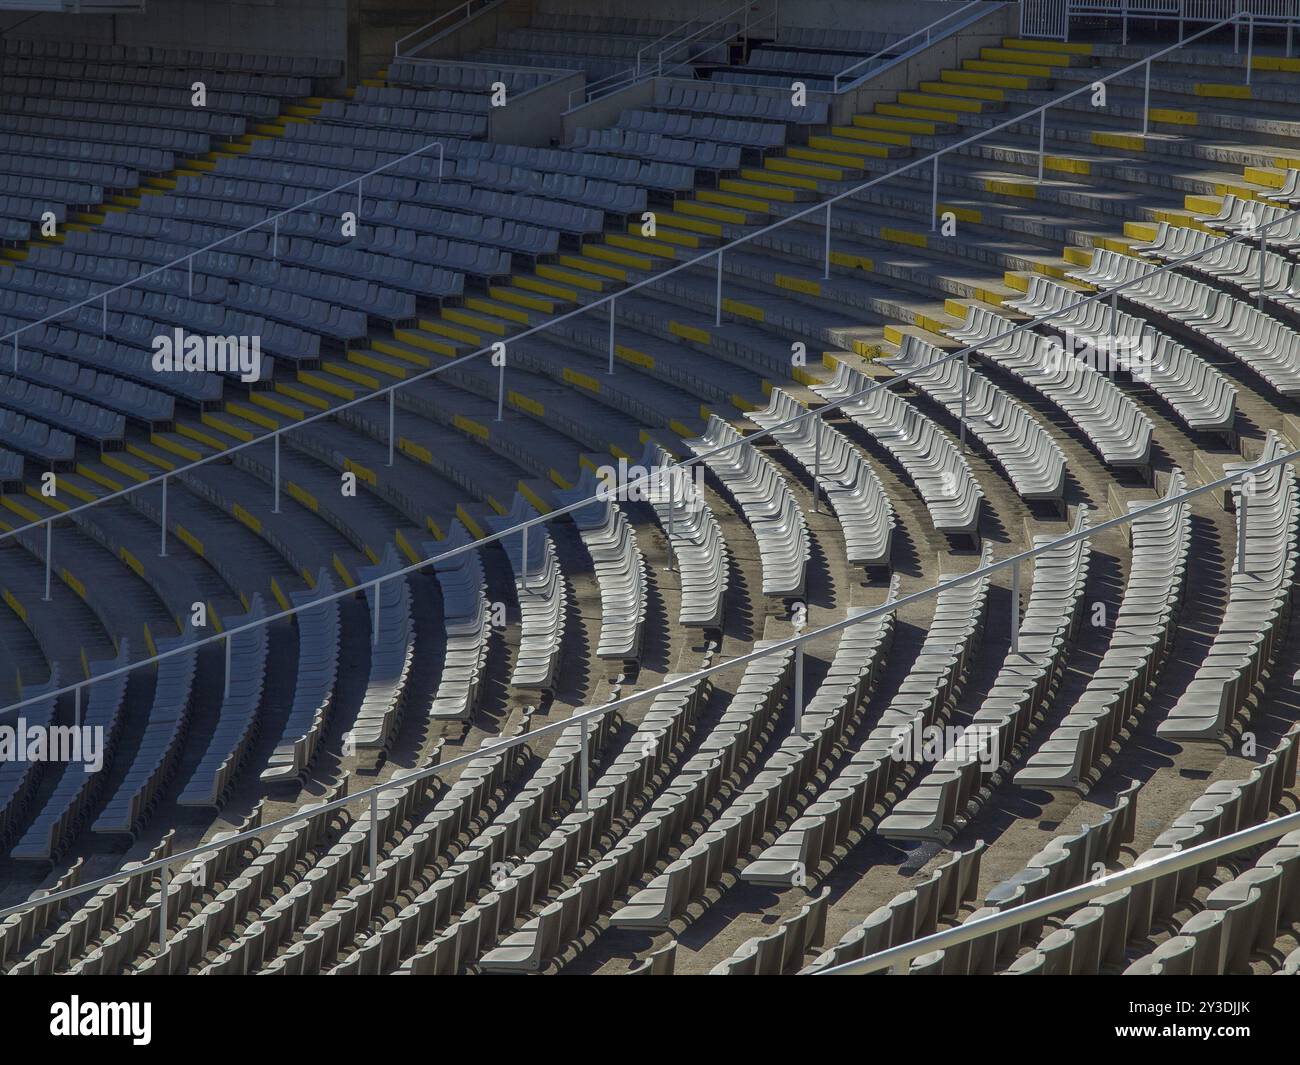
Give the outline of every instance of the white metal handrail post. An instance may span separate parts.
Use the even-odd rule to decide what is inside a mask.
[[[411,782],[439,775],[499,751],[505,751],[567,726],[575,717],[580,720],[654,698],[730,668],[738,668],[770,655],[779,655],[813,639],[825,637],[884,616],[952,589],[984,578],[1067,545],[1085,541],[1205,493],[1216,493],[1256,474],[1300,462],[1300,450],[1293,450],[1277,457],[1241,467],[1207,483],[1133,508],[1122,514],[997,561],[984,564],[934,585],[899,597],[891,593],[882,604],[811,630],[735,656],[724,662],[713,663],[687,675],[675,677],[626,696],[620,696],[595,709],[574,714],[570,718],[551,723],[492,746],[487,746],[409,775]],[[174,855],[42,896],[39,902],[45,905],[86,893],[137,875],[143,875],[170,863],[200,856],[211,851],[210,843]],[[1272,831],[1286,821],[1289,825],[1300,819],[1300,812],[1266,825],[1234,834],[1230,841],[1238,845],[1220,853],[1228,853],[1284,833]],[[231,846],[287,826],[302,818],[301,811],[226,838],[222,844]],[[351,796],[314,806],[313,812],[323,814],[392,788],[391,782],[373,786]],[[0,920],[31,907],[37,899],[0,909]],[[98,681],[123,674],[141,663],[104,671],[97,675]],[[156,657],[160,659],[187,651],[200,641],[190,641],[185,648],[175,648]],[[940,938],[956,933],[960,938],[970,925],[940,933]],[[254,622],[231,628],[227,637],[255,626]],[[1203,846],[1208,848],[1229,843],[1227,838]],[[388,575],[368,583],[376,588]],[[76,685],[51,694],[58,695],[74,690]],[[342,594],[352,595],[359,589],[348,589]],[[50,698],[49,692],[32,700]],[[331,598],[322,596],[313,605]]]
[[[964,923],[926,935],[858,959],[817,971],[812,975],[862,975],[889,969],[905,973],[911,960],[939,950],[945,950],[1083,905],[1102,896],[1247,850],[1279,838],[1300,827],[1300,812],[1293,812],[1185,849],[1171,851],[1158,857],[1077,885],[1033,901],[1010,907]]]

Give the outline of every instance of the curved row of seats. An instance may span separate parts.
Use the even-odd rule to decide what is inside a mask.
[[[1253,473],[1234,485],[1233,494],[1238,515],[1244,517],[1244,569],[1234,565],[1229,584],[1226,610],[1210,647],[1187,688],[1156,731],[1162,737],[1183,740],[1217,740],[1224,735],[1274,657],[1280,632],[1286,628],[1295,580],[1297,537],[1300,533],[1300,487],[1290,463]],[[1291,450],[1275,432],[1268,433],[1260,462],[1276,461]]]
[[[1032,545],[1042,552],[1035,556],[1029,601],[1021,618],[1019,602],[1013,603],[1017,636],[988,692],[961,735],[911,791],[876,827],[881,836],[904,838],[942,838],[973,818],[971,804],[982,804],[1015,746],[1053,693],[1064,667],[1067,649],[1074,636],[1086,582],[1091,548],[1087,538],[1060,545],[1055,534],[1038,534]],[[1088,527],[1087,507],[1081,504],[1070,531],[1076,535]],[[921,751],[906,752],[904,760],[917,761]]]
[[[1042,788],[1083,788],[1090,774],[1152,693],[1175,640],[1177,619],[1187,584],[1188,559],[1192,530],[1190,505],[1184,501],[1135,518],[1129,527],[1131,550],[1128,579],[1109,643],[1083,691],[1013,777],[1017,785]],[[1173,469],[1164,498],[1170,498],[1186,490],[1186,479],[1178,468]],[[1130,511],[1144,504],[1132,503]]]
[[[1091,338],[1095,346],[1098,339],[1116,338],[1118,342],[1110,357],[1131,373],[1134,382],[1149,386],[1191,430],[1230,433],[1235,423],[1237,390],[1228,377],[1191,350],[1126,312],[1113,313],[1099,301],[1080,302],[1073,289],[1046,277],[1031,277],[1028,292],[1022,299],[1008,301],[1003,305],[1034,317],[1052,316],[1044,327],[1077,337]]]
[[[826,423],[825,417],[811,413],[784,390],[773,387],[767,409],[748,412],[747,417],[770,434],[801,466],[816,478],[816,487],[829,501],[838,520],[849,562],[872,567],[887,567],[890,563],[892,539],[896,523],[893,507],[880,481],[863,456],[842,433]]]
[[[814,391],[829,403],[840,404],[839,410],[893,456],[917,488],[928,509],[935,529],[950,536],[977,536],[983,493],[970,467],[956,446],[933,422],[889,388],[879,385],[867,392],[873,381],[844,361],[839,363],[832,383],[814,386]]]
[[[962,327],[947,329],[948,335],[962,344],[973,345],[996,366],[1038,392],[1065,414],[1109,465],[1148,470],[1151,464],[1152,425],[1148,417],[1115,383],[1061,347],[1028,329],[1009,334],[1015,323],[981,306],[970,304]]]
[[[1135,258],[1098,248],[1088,269],[1073,271],[1070,277],[1105,290],[1116,289],[1120,298],[1156,312],[1245,365],[1284,397],[1300,396],[1300,333],[1255,307],[1209,285],[1173,271],[1155,272],[1158,267]]]
[[[805,519],[785,480],[773,462],[751,444],[745,444],[741,433],[716,415],[711,415],[704,436],[685,442],[695,453],[704,456],[701,461],[717,476],[728,494],[738,505],[758,544],[763,572],[763,594],[772,596],[799,597],[803,595],[811,549]]]
[[[936,366],[945,356],[944,351],[913,334],[905,334],[897,356],[880,359],[879,363],[908,376],[907,382],[959,420],[965,420],[966,431],[982,444],[1006,473],[1019,495],[1026,500],[1050,500],[1059,502],[1064,498],[1065,458],[1058,445],[1030,412],[982,374],[967,370],[952,358]]]
[[[935,599],[935,612],[913,666],[861,742],[833,776],[829,775],[807,814],[795,822],[740,875],[753,883],[789,884],[814,869],[861,823],[900,775],[907,755],[904,749],[908,733],[920,734],[943,719],[962,687],[981,644],[990,578],[986,575],[943,590]],[[924,792],[901,800],[895,809],[905,814],[909,804],[924,798]],[[984,566],[991,560],[991,547],[986,547],[980,559]],[[940,583],[952,580],[957,574],[941,575]]]

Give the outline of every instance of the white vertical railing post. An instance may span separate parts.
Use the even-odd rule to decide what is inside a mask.
[[[675,548],[673,547],[675,518],[676,484],[675,476],[676,466],[670,466],[667,471],[669,492],[668,509],[669,571],[675,571]]]
[[[1257,305],[1257,309],[1263,311],[1265,300],[1265,276],[1266,254],[1266,232],[1261,228],[1259,239],[1259,259]]]
[[[1046,111],[1045,107],[1040,113],[1040,125],[1038,143],[1037,178],[1037,183],[1041,184],[1044,178],[1045,150]]]
[[[280,514],[280,434],[276,433],[273,438],[274,450],[273,473],[273,513]]]
[[[795,681],[793,705],[793,731],[797,732],[801,731],[804,702],[803,698],[804,688],[804,645],[801,641],[795,648]]]
[[[529,529],[526,524],[521,530],[522,536],[521,584],[525,590],[528,584],[529,570],[529,558],[528,543],[529,539],[528,534]]]
[[[1142,136],[1145,138],[1149,133],[1150,105],[1151,63],[1149,59],[1144,66],[1144,83]]]
[[[382,588],[381,582],[377,581],[372,587],[373,601],[374,605],[373,614],[373,628],[372,637],[373,645],[377,646],[380,638],[381,618],[381,608],[382,602],[381,598]]]
[[[166,546],[167,538],[167,495],[168,479],[164,476],[162,480],[161,518],[160,525],[160,548],[159,557],[167,557],[167,552]]]
[[[49,602],[51,597],[51,574],[52,552],[52,519],[46,521],[46,544],[45,559],[44,592],[43,601]]]
[[[496,420],[499,424],[503,419],[503,415],[505,391],[505,359],[503,357],[499,367],[498,384],[498,396]]]
[[[931,230],[936,232],[938,225],[938,199],[939,177],[939,156],[937,153],[933,158],[932,176],[931,214],[932,218]]]
[[[612,297],[609,304],[608,367],[608,374],[613,375],[615,371],[615,347],[616,312],[615,307],[616,299]]]
[[[811,415],[814,438],[814,456],[811,488],[814,513],[819,511],[819,488],[821,445],[821,422],[817,415]]]
[[[825,212],[824,255],[824,269],[823,278],[828,280],[831,276],[830,272],[831,262],[831,224],[832,204],[829,200],[826,205]]]
[[[1237,550],[1237,562],[1236,569],[1239,574],[1244,574],[1246,570],[1248,506],[1248,496],[1247,487],[1244,483],[1238,493]]]
[[[722,292],[723,270],[723,258],[722,251],[718,250],[717,257],[715,303],[715,327],[720,327],[722,323]]]
[[[1011,566],[1010,620],[1011,624],[1011,652],[1014,654],[1019,652],[1020,600],[1019,577],[1020,564],[1017,562]]]
[[[273,260],[278,261],[278,215],[273,221],[273,230],[272,253]]]
[[[102,302],[101,337],[106,337],[107,333],[108,313],[108,304],[107,295],[104,295]]]
[[[387,463],[390,468],[394,465],[395,437],[395,389],[390,389],[388,397],[388,456]]]
[[[158,940],[160,953],[167,953],[167,907],[166,902],[169,884],[169,867],[165,863],[160,869],[160,881],[158,915],[159,925]]]
[[[960,443],[963,454],[967,452],[967,407],[970,377],[969,352],[963,353],[962,387],[960,401]]]
[[[231,687],[233,658],[233,640],[231,634],[226,634],[224,642],[224,686],[223,691],[228,693]]]
[[[1245,79],[1245,83],[1248,87],[1251,83],[1253,59],[1254,33],[1254,19],[1252,15],[1248,19],[1248,42],[1246,60]]]
[[[370,798],[370,837],[369,841],[370,851],[369,865],[367,878],[372,884],[376,879],[379,846],[378,833],[378,792],[373,792]]]
[[[580,770],[580,801],[582,813],[588,812],[589,806],[588,800],[589,774],[589,727],[588,718],[583,717],[581,721]]]
[[[193,258],[192,256],[187,259],[187,294],[191,299],[193,295]]]

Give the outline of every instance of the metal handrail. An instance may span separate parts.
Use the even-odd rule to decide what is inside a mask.
[[[931,45],[933,32],[944,24],[954,19],[974,17],[974,9],[987,7],[990,0],[969,0],[963,6],[951,11],[918,30],[885,46],[877,52],[843,69],[834,75],[832,91],[837,94],[841,92],[840,81],[863,66],[884,58],[892,60],[901,59],[912,52]],[[945,30],[942,36],[947,36],[966,23],[962,22]],[[868,70],[867,75],[860,75],[854,78],[854,83],[872,72]],[[898,52],[901,46],[906,46],[910,51]],[[924,41],[917,42],[923,35]]]
[[[937,203],[938,163],[940,158],[1038,115],[1043,120],[1049,108],[1093,90],[1089,84],[1055,98],[1051,101],[980,131],[960,141],[911,160],[820,202],[799,209],[749,233],[737,237],[725,244],[663,269],[652,275],[508,337],[507,342],[522,339],[598,307],[615,304],[618,298],[714,259],[720,264],[724,254],[792,222],[800,221],[822,212],[827,213],[827,232],[829,240],[829,211],[834,204],[930,163],[934,171],[932,201]],[[236,443],[218,454],[189,462],[170,471],[50,515],[0,533],[0,541],[150,486],[165,483],[172,477],[216,459],[279,437],[305,425],[331,417],[341,411],[388,396],[401,389],[458,365],[462,359],[470,359],[489,354],[495,346],[489,345],[450,362],[421,372],[370,393],[301,419],[290,425],[262,434],[250,441]],[[1150,67],[1153,62],[1238,19],[1234,16],[1118,70],[1094,80],[1103,82],[1121,78],[1140,68],[1145,68],[1149,82]],[[75,310],[96,304],[107,294],[129,286],[133,280],[77,302],[41,319],[28,323],[0,336],[0,342],[12,339],[17,351],[17,338],[23,332],[59,318]],[[179,268],[204,248],[172,261],[169,268]],[[721,323],[722,308],[720,300],[716,308],[716,322]],[[829,276],[829,243],[825,264]],[[255,229],[272,219],[265,220],[251,227]],[[1145,133],[1147,115],[1145,107],[1143,115]],[[1043,152],[1040,140],[1040,171]]]
[[[907,606],[1045,554],[1184,502],[1187,498],[1220,490],[1262,471],[1282,466],[1300,459],[1300,449],[1270,459],[1247,464],[1207,484],[1130,509],[1126,513],[952,577],[926,589],[899,596],[841,619],[741,654],[722,662],[674,677],[630,695],[620,697],[535,728],[526,733],[483,746],[435,766],[398,775],[343,798],[309,806],[277,820],[118,872],[0,909],[0,920],[33,907],[59,901],[228,846],[233,846],[290,825],[306,817],[327,813],[369,797],[373,806],[380,795],[525,744],[538,737],[593,720],[609,712],[689,686],[727,670],[799,647],[803,644],[895,612]],[[96,680],[106,680],[117,674],[113,671],[97,675]],[[371,819],[372,840],[377,832],[377,820]],[[166,898],[160,898],[160,908],[166,905]],[[49,699],[54,693],[46,693],[41,699]]]
[[[718,298],[716,310],[717,319],[720,324],[722,312],[721,287],[721,270],[723,253],[737,246],[789,223],[822,211],[826,213],[827,252],[826,267],[829,276],[830,224],[830,209],[833,204],[897,175],[929,162],[933,164],[935,176],[935,194],[937,198],[938,161],[941,156],[1037,114],[1045,116],[1047,109],[1069,98],[1092,90],[1092,85],[1086,85],[1033,110],[982,131],[955,144],[908,163],[818,204],[805,208],[733,241],[727,245],[714,249],[662,271],[633,285],[579,307],[515,334],[509,340],[518,341],[604,304],[609,304],[612,311],[618,297],[711,259],[716,259],[718,270]],[[278,499],[279,436],[307,424],[335,415],[340,411],[371,401],[386,395],[389,400],[390,430],[388,443],[391,463],[395,433],[391,430],[396,391],[402,387],[434,376],[495,350],[493,344],[424,371],[372,393],[303,419],[293,424],[251,440],[233,445],[223,451],[190,463],[179,469],[100,497],[93,501],[70,507],[56,514],[0,534],[0,541],[35,527],[68,517],[114,498],[119,498],[149,485],[161,483],[165,494],[168,479],[211,461],[228,457],[232,453],[264,443],[273,438],[276,448],[276,494]],[[597,500],[597,495],[589,499],[552,510],[543,515],[523,521],[497,532],[348,589],[312,601],[317,604],[349,596],[360,590],[381,585],[386,580],[395,579],[438,562],[502,539],[515,533],[526,533],[528,529],[577,510]],[[904,373],[885,382],[876,382],[853,396],[794,417],[785,422],[736,441],[676,462],[672,468],[690,465],[744,444],[751,440],[764,437],[778,429],[807,418],[833,412],[841,406],[868,394],[875,389],[908,379],[912,373]],[[219,641],[231,635],[259,625],[266,624],[291,616],[313,604],[308,604],[301,607],[292,607],[271,616],[230,629],[223,633],[190,641],[176,648],[134,662],[113,672],[97,675],[104,677],[126,672],[161,661],[175,654],[184,653],[187,649]],[[982,343],[987,343],[1046,322],[1068,311],[1074,306],[1106,297],[1109,293],[1096,293],[1040,318],[1021,323]],[[1136,62],[1099,80],[1118,78],[1139,67],[1146,66],[1149,78],[1150,65],[1153,60],[1178,49],[1203,34],[1212,32],[1220,27],[1216,25],[1207,28],[1197,35]],[[1159,272],[1211,253],[1218,248],[1238,239],[1236,234],[1190,255],[1155,268],[1152,272]],[[84,681],[41,696],[19,701],[0,708],[0,713],[41,701],[46,698],[76,691],[89,681]],[[962,351],[954,352],[928,366],[951,360],[976,350],[978,345],[971,345]],[[1255,233],[1286,221],[1298,212],[1290,212],[1271,223],[1256,227]],[[628,483],[624,488],[646,483],[651,479],[647,476]],[[60,313],[97,301],[98,295]],[[1143,279],[1138,278],[1117,287],[1122,289]],[[164,522],[160,533],[165,544],[167,530]],[[610,360],[612,373],[614,352],[611,340]],[[52,564],[48,550],[46,557],[47,572]],[[226,643],[228,654],[231,645]],[[501,379],[504,389],[504,374]],[[47,545],[51,542],[47,534]]]
[[[405,58],[400,51],[401,45],[413,38],[423,34],[432,27],[446,21],[453,16],[463,13],[457,25],[468,22],[483,11],[500,3],[503,0],[466,0],[463,4],[451,9],[420,27],[398,39],[394,43],[394,58]],[[417,46],[417,50],[432,42],[433,38],[441,35],[444,29]],[[480,11],[472,11],[476,3],[481,4]]]
[[[42,693],[0,708],[0,714],[75,692],[89,684],[119,676],[198,648],[223,642],[229,655],[234,636],[286,619],[323,604],[347,598],[418,571],[518,533],[526,536],[529,529],[585,508],[602,499],[596,495],[560,507],[342,590],[315,597],[309,602],[225,628],[219,633],[187,640],[168,650],[95,674],[93,678]],[[893,387],[944,364],[976,354],[982,348],[1065,315],[1086,304],[1109,299],[1113,307],[1118,293],[1157,275],[1209,255],[1237,241],[1244,234],[1233,234],[1183,257],[1157,265],[1137,277],[1076,300],[1046,314],[1015,325],[907,371],[873,382],[848,396],[769,425],[737,440],[699,451],[666,467],[671,472],[768,438],[780,430],[814,417],[823,419],[881,389]],[[1251,237],[1300,217],[1300,208],[1254,228]],[[1120,519],[1051,541],[1051,546],[1060,546],[1088,536]],[[618,484],[620,489],[637,488],[653,483],[656,474],[648,473]],[[1201,494],[1209,486],[1201,486],[1164,501],[1164,505]],[[440,367],[447,370],[475,356],[467,354]],[[994,571],[1014,557],[991,565]],[[1277,462],[1262,464],[1254,469],[1267,469]],[[1228,477],[1215,485],[1230,483],[1234,478]],[[1300,455],[1297,451],[1279,462]],[[527,579],[527,556],[523,560]],[[929,589],[933,593],[948,585]],[[821,631],[835,631],[835,625]]]
[[[911,960],[924,954],[946,949],[1074,907],[1121,888],[1130,887],[1268,842],[1300,827],[1300,812],[1294,812],[1195,846],[1174,851],[1073,887],[874,953],[865,957],[815,971],[810,975],[859,975],[890,969],[897,973],[905,973]]]
[[[657,54],[655,73],[661,77],[664,73],[664,58],[679,49],[699,39],[715,29],[723,27],[737,15],[744,13],[743,31],[747,34],[750,26],[749,16],[751,4],[745,3],[734,8],[692,34],[659,50]],[[716,43],[721,46],[729,43],[729,39],[724,37]],[[676,69],[690,60],[689,58],[669,68]],[[638,71],[640,70],[642,49],[638,53]],[[772,17],[773,13],[769,12],[763,19]],[[762,20],[756,20],[754,25],[760,25]]]

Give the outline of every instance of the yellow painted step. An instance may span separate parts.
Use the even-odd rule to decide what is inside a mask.
[[[282,423],[279,419],[272,417],[266,408],[233,400],[225,404],[225,410],[230,414],[265,429],[271,430],[278,429]]]
[[[1017,75],[1028,78],[1050,79],[1053,75],[1053,67],[1049,65],[1031,65],[1016,62],[982,59],[968,59],[963,62],[963,69],[988,73]]]
[[[727,208],[694,200],[677,201],[673,210],[683,215],[695,216],[733,224],[743,224],[748,220],[745,211]]]
[[[429,368],[434,364],[434,360],[430,357],[429,348],[421,349],[395,338],[377,338],[371,342],[371,348],[375,351],[393,359],[401,360],[418,369]]]
[[[770,184],[745,180],[729,179],[724,179],[719,182],[719,187],[722,192],[728,192],[743,196],[755,197],[762,196],[787,202],[793,202],[798,198],[795,190]]]
[[[1085,42],[1072,43],[1044,40],[1013,38],[1003,38],[1002,47],[1010,49],[1084,56],[1090,56],[1093,52],[1093,45]]]
[[[105,452],[99,457],[102,464],[136,482],[144,482],[150,480],[152,476],[151,472],[132,457],[120,452]]]
[[[124,443],[125,452],[158,471],[163,472],[175,470],[179,465],[172,456],[165,455],[158,451],[146,447],[136,442],[128,441]],[[65,479],[60,476],[60,489],[63,490],[65,486]]]
[[[1248,100],[1253,99],[1251,87],[1243,84],[1199,83],[1194,86],[1195,95],[1206,98]]]
[[[848,153],[827,149],[824,144],[812,144],[808,147],[796,146],[788,150],[789,158],[821,164],[830,167],[840,168],[838,172],[843,174],[846,169],[859,174],[863,168],[865,156],[887,157],[889,149],[884,146],[867,144],[862,142],[838,141],[828,138],[810,138],[810,140],[830,141],[834,145],[846,145],[849,149]]]
[[[827,148],[834,151],[861,151],[863,145],[889,145],[901,147],[912,147],[912,138],[911,134],[885,129],[879,129],[855,125],[846,126],[834,126],[831,130],[831,136],[813,136],[809,138],[809,146],[816,148]],[[915,123],[919,125],[934,126],[928,123]],[[851,143],[856,146],[850,149],[846,143]],[[855,123],[857,118],[865,116],[855,116]]]
[[[906,112],[915,117],[924,117],[955,124],[960,119],[952,112],[978,113],[985,109],[982,101],[949,96],[909,91],[898,92],[898,104],[912,110]],[[877,109],[885,113],[892,114],[901,112],[890,109],[899,105],[881,104]]]
[[[724,231],[723,226],[706,218],[697,217],[690,213],[680,213],[676,210],[665,212],[657,212],[656,216],[657,224],[661,227],[666,226],[712,237],[721,237]],[[689,204],[694,201],[684,201]]]
[[[751,195],[728,194],[724,191],[717,191],[709,189],[702,189],[697,192],[697,200],[707,204],[717,204],[746,211],[757,212],[765,215],[770,213],[771,209],[770,202]]]
[[[178,423],[176,427],[177,434],[199,443],[215,451],[225,451],[230,445],[230,441],[226,439],[218,432],[214,432],[207,428],[189,423]]]
[[[177,433],[161,433],[155,432],[150,434],[150,443],[160,449],[176,455],[186,462],[193,462],[203,458],[208,451],[196,445],[196,442]],[[78,467],[78,472],[92,479],[96,479],[93,473]]]
[[[326,379],[334,379],[357,384],[372,390],[377,389],[388,382],[379,377],[377,372],[367,372],[357,365],[350,363],[331,360],[322,363],[321,369]]]
[[[331,394],[345,400],[355,399],[359,394],[358,390],[347,385],[327,374],[312,370],[299,370],[297,376],[299,381],[321,391]]]
[[[641,270],[651,270],[654,266],[654,261],[651,257],[634,253],[624,249],[613,248],[602,244],[585,244],[582,248],[583,256],[618,266]]]
[[[536,277],[522,275],[511,278],[516,287],[568,302],[576,302],[579,294],[573,288],[557,284],[551,281]]]
[[[556,303],[535,293],[523,291],[514,287],[501,285],[490,285],[488,290],[491,297],[499,301],[546,314],[555,313]]]
[[[1252,68],[1265,71],[1275,71],[1293,73],[1300,73],[1300,58],[1294,57],[1268,56],[1254,55],[1252,59]]]
[[[286,396],[295,401],[316,410],[328,410],[332,405],[331,401],[314,390],[293,382],[276,382],[274,387],[276,393]]]
[[[439,319],[422,319],[418,322],[421,329],[436,336],[468,344],[478,344],[482,342],[480,334],[461,325]],[[393,333],[399,339],[406,340],[398,330]]]
[[[575,288],[585,289],[589,291],[599,292],[603,291],[606,285],[606,279],[577,270],[569,269],[548,264],[538,264],[536,271],[537,276],[547,280],[557,282]]]
[[[403,344],[447,357],[455,357],[461,349],[448,340],[445,334],[440,333],[436,335],[428,329],[428,325],[436,325],[441,328],[453,329],[449,326],[444,327],[439,323],[429,323],[421,322],[421,330],[401,329],[394,330],[393,338]]]
[[[404,380],[414,372],[410,364],[378,351],[359,349],[349,349],[346,356],[349,363],[396,380]]]
[[[816,190],[818,180],[839,181],[844,179],[846,175],[840,168],[806,161],[792,156],[768,158],[762,171],[742,169],[740,176],[744,179],[763,181],[774,181],[794,187]]]
[[[201,423],[210,429],[222,433],[240,442],[250,442],[262,434],[257,426],[245,422],[239,416],[226,413],[209,412],[200,414]]]
[[[852,123],[855,127],[906,134],[934,135],[938,131],[939,122],[913,118],[897,117],[883,112],[878,105],[876,113],[853,116]]]
[[[527,312],[519,307],[497,300],[474,296],[465,299],[465,307],[470,310],[476,311],[514,323],[526,325],[530,323],[531,319]]]
[[[654,241],[644,238],[618,233],[610,233],[605,237],[608,243],[616,247],[664,258],[676,258],[676,250],[672,245],[659,241]]]
[[[657,227],[655,238],[646,238],[680,247],[693,248],[698,248],[702,246],[702,239],[695,234],[664,227]],[[627,227],[628,233],[634,236],[639,236],[641,232],[641,222],[630,222]]]
[[[250,402],[282,416],[296,421],[305,418],[309,413],[301,403],[293,402],[283,398],[284,394],[264,391],[255,391],[250,394]]]
[[[945,70],[940,73],[940,80],[951,85],[970,86],[982,88],[1028,90],[1034,85],[1034,79],[1025,76],[966,70]]]
[[[600,277],[606,277],[613,281],[628,281],[628,272],[622,267],[617,267],[613,264],[597,259],[589,259],[584,255],[561,255],[558,263],[564,267],[569,267],[579,273],[588,273]],[[640,222],[637,222],[637,231],[640,231]]]
[[[474,313],[467,310],[455,307],[445,307],[442,312],[443,319],[447,321],[460,324],[479,331],[501,336],[507,335],[508,330],[507,324],[496,318]]]
[[[1036,66],[1049,68],[1070,66],[1076,57],[1062,52],[1031,51],[1022,49],[983,47],[980,52],[980,61],[987,61],[1017,64],[1032,64]]]
[[[1006,91],[999,88],[971,85],[956,84],[946,81],[923,81],[918,88],[924,93],[942,96],[952,96],[960,98],[997,103],[1005,101]]]

